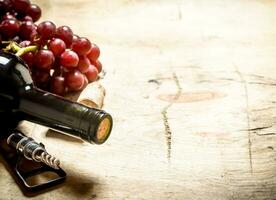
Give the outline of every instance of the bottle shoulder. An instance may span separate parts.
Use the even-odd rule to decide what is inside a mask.
[[[21,87],[27,85],[32,85],[33,81],[28,67],[27,66],[20,58],[13,54],[1,51],[0,52],[0,83],[5,86],[12,85],[16,87]]]

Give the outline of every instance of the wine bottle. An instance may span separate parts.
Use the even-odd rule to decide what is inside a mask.
[[[49,127],[59,131],[64,132],[70,135],[78,137],[88,142],[92,143],[101,144],[105,142],[109,136],[112,128],[112,119],[111,115],[102,110],[87,107],[78,103],[70,101],[64,98],[45,91],[41,90],[34,86],[29,70],[23,60],[11,53],[0,51],[0,113],[10,113],[15,116],[20,116],[20,119],[29,121]]]

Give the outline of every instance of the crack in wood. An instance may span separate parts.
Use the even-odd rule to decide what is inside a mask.
[[[249,159],[250,169],[251,175],[253,172],[252,153],[252,148],[251,131],[250,119],[249,112],[250,112],[249,107],[249,103],[248,90],[247,83],[243,75],[239,70],[238,66],[234,65],[236,72],[240,78],[244,88],[245,97],[246,111],[247,118],[247,122],[248,144],[248,149]]]
[[[271,110],[276,108],[275,106],[271,106],[267,107],[255,109],[252,109],[252,112],[257,112],[262,111]],[[273,103],[273,102],[272,101],[272,103]]]
[[[157,79],[151,79],[147,81],[149,82],[147,83],[154,83],[158,85],[159,87],[161,84],[161,82]]]
[[[262,134],[256,133],[256,135],[261,136],[272,136],[276,135],[276,133],[266,133]]]
[[[250,81],[252,82],[248,82],[248,84],[253,84],[262,85],[275,86],[276,86],[276,83],[272,83],[266,82],[268,83],[262,82],[254,82]]]
[[[251,77],[255,77],[256,79],[263,80],[267,81],[276,82],[276,79],[274,79],[270,77],[260,75],[254,74],[243,74],[246,76]]]
[[[246,131],[254,131],[266,129],[273,127],[271,126],[266,126],[262,127],[258,127],[249,129]]]
[[[177,87],[177,92],[174,97],[172,101],[167,105],[163,108],[161,114],[162,114],[163,122],[165,130],[165,136],[167,144],[167,159],[169,163],[171,158],[172,140],[172,133],[168,118],[168,111],[169,109],[180,96],[182,92],[182,89],[178,78],[176,74],[174,72],[173,74],[173,80],[174,80]]]
[[[208,80],[205,79],[204,81],[203,79],[198,81],[198,82],[202,83],[207,82],[213,83],[217,83],[217,81],[230,81],[240,83],[244,83],[241,81],[229,78],[216,78],[218,79]],[[257,85],[270,86],[276,86],[276,83],[266,82],[260,82],[252,81],[248,81],[247,84]]]
[[[271,150],[273,150],[275,149],[271,146],[266,147]]]
[[[180,20],[181,22],[182,18],[182,14],[181,5],[178,5],[177,8],[178,20]]]
[[[255,74],[243,74],[243,77],[248,77],[248,80],[246,81],[247,85],[251,84],[254,85],[269,86],[273,87],[276,86],[276,79],[273,79],[269,77],[257,75]],[[240,78],[239,80],[234,78],[228,77],[216,77],[218,76],[212,77],[210,79],[210,74],[209,77],[207,79],[201,78],[196,82],[203,83],[216,83],[219,81],[227,81],[231,82],[242,83],[242,81]],[[230,75],[233,73],[237,74],[237,72],[235,71],[228,71],[230,72],[226,72]],[[217,73],[223,73],[223,76],[225,76],[225,71],[217,71]]]

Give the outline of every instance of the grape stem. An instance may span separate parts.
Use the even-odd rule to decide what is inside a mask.
[[[28,46],[23,48],[18,47],[20,48],[16,53],[16,55],[20,57],[21,56],[29,52],[33,52],[37,50],[38,48],[38,46]]]
[[[3,41],[3,43],[8,44],[9,44],[5,49],[5,50],[15,52],[15,55],[20,57],[21,56],[29,52],[33,52],[38,50],[38,46],[34,45],[21,48],[16,42],[10,41],[12,42],[8,41]]]
[[[20,51],[21,47],[16,44],[15,42],[11,42],[10,45],[11,51],[12,49],[15,53],[16,52]]]

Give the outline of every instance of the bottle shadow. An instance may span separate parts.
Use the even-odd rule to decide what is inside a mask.
[[[62,133],[59,132],[51,129],[50,129],[46,132],[45,137],[48,138],[52,138],[64,141],[67,141],[75,143],[84,143],[84,141],[76,137],[72,136]]]
[[[76,171],[70,170],[66,170],[68,176],[63,188],[63,191],[77,198],[84,199],[89,199],[92,197],[94,198],[96,195],[96,185],[98,191],[100,184],[96,183],[95,178],[93,181],[93,178],[84,176],[84,174],[77,173]]]

